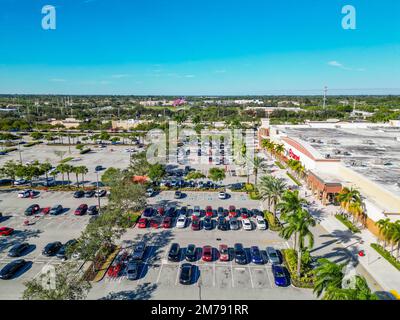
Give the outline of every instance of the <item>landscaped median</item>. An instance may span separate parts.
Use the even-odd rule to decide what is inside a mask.
[[[390,254],[390,252],[385,249],[380,245],[372,242],[371,247],[375,250],[384,258],[390,263],[397,269],[400,271],[400,261],[399,261],[394,257]]]
[[[248,193],[251,200],[260,200],[261,198],[261,197],[257,189],[254,185],[255,184],[250,183],[246,183],[245,185],[245,189],[247,193]]]
[[[90,281],[97,282],[101,281],[104,277],[107,271],[118,254],[121,248],[120,246],[117,246],[114,251],[110,254],[98,270],[96,269],[97,275],[96,273],[95,277]]]
[[[297,274],[297,259],[298,261],[297,251],[293,249],[283,249],[282,252],[283,257],[283,261],[290,274],[291,279],[291,283],[296,287],[303,288],[314,288],[314,275],[311,269],[304,270],[302,267],[302,276],[299,278]]]
[[[274,217],[274,216],[271,212],[265,211],[264,213],[264,217],[267,222],[268,222],[268,226],[269,230],[274,231],[281,231],[282,227],[282,225],[278,218]]]
[[[284,170],[285,168],[285,167],[281,162],[277,161],[275,161],[275,163],[280,169]]]
[[[291,173],[287,172],[287,176],[298,186],[302,186],[302,183],[297,180]]]
[[[354,233],[360,233],[361,231],[350,221],[344,216],[340,214],[337,214],[335,215],[336,219],[337,219],[345,225],[348,229]]]

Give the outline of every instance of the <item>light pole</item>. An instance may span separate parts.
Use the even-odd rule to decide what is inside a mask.
[[[22,166],[23,161],[22,160],[22,156],[20,146],[21,146],[22,138],[21,139],[19,144],[18,142],[18,149],[20,161],[20,162]]]
[[[97,181],[96,185],[97,191],[98,204],[99,210],[99,215],[101,212],[101,205],[100,201],[99,186],[99,181],[98,172],[96,169],[95,173],[96,172]]]

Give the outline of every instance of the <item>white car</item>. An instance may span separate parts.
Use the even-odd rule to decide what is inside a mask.
[[[177,228],[185,228],[186,224],[186,216],[182,215],[180,215],[177,220],[176,225]]]
[[[24,179],[19,179],[14,181],[14,185],[18,186],[16,185],[22,185],[27,184],[27,181]]]
[[[218,194],[219,199],[223,199],[222,200],[226,199],[226,195],[227,196],[225,192],[219,192],[219,196]]]
[[[248,219],[243,219],[242,222],[243,229],[247,231],[251,231],[252,229],[252,225],[250,220]]]
[[[267,228],[266,222],[263,217],[259,216],[257,216],[256,219],[257,228],[260,230],[266,230]]]
[[[28,198],[31,194],[32,190],[25,190],[18,193],[18,198]]]

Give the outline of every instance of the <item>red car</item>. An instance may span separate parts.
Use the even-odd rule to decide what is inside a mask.
[[[0,227],[0,236],[7,236],[11,235],[14,231],[14,229],[13,228],[5,227]]]
[[[141,228],[147,228],[147,224],[148,220],[145,218],[140,218],[138,222],[138,227]]]
[[[47,208],[42,208],[40,211],[41,214],[45,215],[49,214],[49,213],[51,209],[50,207],[45,207]]]
[[[158,207],[157,210],[158,214],[162,216],[164,215],[165,211],[164,207]]]
[[[165,217],[163,221],[163,228],[171,228],[172,224],[172,218],[170,217]]]
[[[236,209],[234,205],[230,205],[229,208],[229,212],[234,212]]]
[[[154,218],[150,220],[150,227],[158,229],[156,228],[159,228],[160,223],[158,219]]]
[[[200,221],[197,217],[193,216],[192,218],[191,227],[192,230],[197,231],[201,229],[201,226]]]
[[[213,260],[213,256],[212,251],[213,251],[211,246],[205,246],[203,247],[202,256],[202,260],[204,261],[211,262]]]
[[[229,261],[230,259],[229,253],[229,249],[227,245],[223,244],[219,245],[219,260],[225,262]]]
[[[207,206],[206,208],[206,212],[212,212],[212,206]]]
[[[77,215],[81,216],[85,214],[86,213],[88,209],[88,205],[86,204],[82,204],[75,210],[74,214]]]

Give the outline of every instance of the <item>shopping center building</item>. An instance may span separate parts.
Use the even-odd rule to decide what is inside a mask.
[[[306,169],[306,181],[309,188],[323,204],[328,205],[335,202],[335,197],[343,187],[352,187],[358,189],[362,196],[368,218],[367,226],[374,234],[378,232],[374,223],[381,219],[389,218],[394,221],[400,219],[400,128],[390,123],[386,125],[381,124],[340,122],[312,122],[302,125],[269,125],[269,119],[264,119],[258,133],[259,143],[266,138],[277,143],[283,144],[285,150],[283,156],[287,159],[299,160]]]

